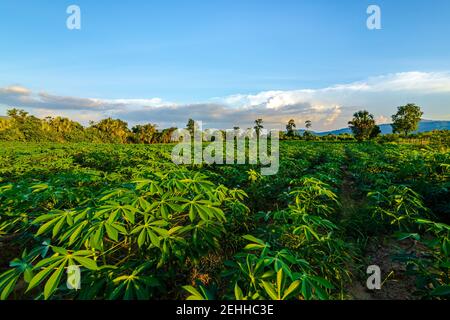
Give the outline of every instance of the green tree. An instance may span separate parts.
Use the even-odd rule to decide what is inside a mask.
[[[145,144],[151,144],[153,141],[156,131],[156,125],[152,124],[146,124],[144,125],[137,125],[132,128],[132,131],[134,135],[134,138],[135,142]]]
[[[261,131],[264,127],[263,126],[263,120],[261,119],[257,119],[256,121],[255,119],[255,124],[254,128],[258,137],[259,137]]]
[[[36,142],[50,140],[49,137],[43,129],[42,121],[36,117],[28,114],[30,113],[15,108],[7,111],[7,115],[11,120],[11,127],[8,134],[11,136],[12,140],[25,141]]]
[[[312,126],[312,124],[311,120],[307,120],[306,122],[305,120],[305,126],[308,131]]]
[[[198,125],[193,119],[189,119],[187,125],[186,124],[186,128],[190,133],[191,137],[194,137],[194,134],[197,129],[198,129]]]
[[[377,137],[381,134],[381,130],[379,126],[377,125],[375,125],[370,135],[370,138],[373,139]]]
[[[360,141],[366,140],[370,138],[372,132],[376,125],[374,118],[374,116],[364,109],[363,111],[356,112],[353,116],[353,120],[348,122],[349,126],[357,140]]]
[[[123,143],[127,142],[130,135],[130,131],[128,128],[128,124],[122,120],[118,119],[107,118],[102,120],[97,124],[94,125],[94,128],[98,130],[100,133],[104,142]]]
[[[403,133],[406,135],[411,132],[416,131],[418,128],[419,123],[423,115],[420,107],[414,104],[406,104],[408,105],[398,107],[398,110],[396,114],[392,116],[392,128],[394,133]]]
[[[160,134],[160,140],[157,142],[162,143],[168,143],[172,142],[172,139],[173,133],[178,129],[174,127],[170,127],[172,128],[163,129]]]
[[[295,135],[295,131],[296,125],[294,120],[292,119],[287,123],[286,128],[287,132],[287,136],[292,137]]]
[[[311,131],[310,133],[310,128],[312,127],[312,123],[311,120],[307,120],[306,122],[305,120],[305,128],[306,128],[303,134],[303,136],[306,140],[310,140],[314,138],[314,136]]]
[[[59,117],[54,118],[52,117],[47,117],[42,123],[43,130],[53,137],[54,140],[60,142],[80,142],[87,141],[84,130],[84,127],[80,124],[67,118]]]

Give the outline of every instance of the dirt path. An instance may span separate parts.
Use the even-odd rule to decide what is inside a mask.
[[[369,238],[363,254],[364,272],[370,264],[380,266],[382,286],[381,290],[368,290],[366,284],[367,278],[359,276],[357,272],[353,272],[354,276],[352,283],[348,286],[347,290],[348,298],[356,300],[412,300],[417,298],[413,294],[415,290],[415,279],[407,274],[404,265],[393,261],[393,257],[398,254],[406,251],[410,252],[416,249],[414,244],[411,240],[407,240],[400,242],[389,237],[385,236],[379,238]],[[342,209],[342,219],[349,219],[361,213],[366,205],[366,201],[365,197],[357,197],[357,189],[351,173],[346,164],[341,167],[343,175],[340,198]]]
[[[354,299],[363,299],[368,297],[369,300],[415,300],[419,298],[413,295],[416,290],[414,277],[406,274],[405,265],[393,260],[393,256],[407,252],[416,252],[417,248],[412,240],[399,241],[386,237],[381,240],[374,239],[368,246],[365,257],[368,265],[376,265],[380,267],[381,271],[381,279],[382,283],[381,290],[370,290],[366,289],[365,282],[356,280],[354,287],[349,289],[355,289],[354,294]],[[359,286],[363,287],[364,292],[361,296],[357,295],[360,293]]]

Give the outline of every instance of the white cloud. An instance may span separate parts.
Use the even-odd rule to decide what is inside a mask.
[[[305,89],[285,91],[265,91],[254,94],[236,94],[194,104],[173,103],[159,98],[125,99],[101,99],[60,96],[43,92],[36,93],[24,87],[16,85],[0,89],[0,105],[18,107],[48,115],[67,115],[86,124],[88,119],[95,120],[108,116],[119,117],[131,123],[150,122],[159,124],[161,127],[174,125],[183,126],[189,117],[202,121],[206,127],[229,128],[234,126],[249,127],[255,118],[263,118],[267,127],[283,128],[286,122],[291,118],[301,125],[306,119],[313,120],[316,131],[346,126],[348,120],[354,112],[360,109],[367,109],[374,113],[379,123],[389,122],[389,115],[393,113],[398,105],[413,102],[422,105],[426,116],[448,117],[450,102],[450,72],[405,72],[372,77],[364,81],[336,85],[318,89]]]
[[[382,115],[375,118],[377,124],[386,124],[391,123],[391,119],[388,117]]]

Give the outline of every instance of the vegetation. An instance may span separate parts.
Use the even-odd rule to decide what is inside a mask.
[[[348,123],[350,128],[354,135],[357,140],[360,141],[366,140],[374,136],[372,133],[376,127],[374,116],[365,110],[363,111],[359,111],[353,114],[353,120]],[[379,133],[379,126],[378,131]]]
[[[405,135],[418,129],[418,125],[420,120],[423,115],[423,113],[420,108],[420,107],[414,104],[406,104],[408,105],[398,107],[398,112],[392,116],[393,125],[392,123],[393,133],[404,133]]]
[[[295,136],[295,131],[296,125],[294,120],[292,119],[291,119],[286,126],[286,135],[289,137],[291,137]]]
[[[386,256],[402,266],[394,276],[413,281],[414,285],[406,294],[423,299],[444,299],[450,296],[450,178],[450,133],[444,130],[407,136],[421,112],[414,105],[399,109],[394,125],[404,134],[380,135],[372,115],[366,111],[357,112],[350,124],[354,134],[333,135],[318,137],[306,130],[303,137],[295,133],[295,121],[289,121],[280,148],[280,170],[275,176],[259,175],[260,165],[175,165],[171,159],[171,137],[175,127],[159,131],[154,124],[138,125],[129,130],[127,124],[121,120],[105,119],[86,128],[66,118],[39,119],[20,110],[9,110],[7,119],[0,120],[0,168],[0,299],[224,299],[229,300],[344,299],[359,298],[352,291],[352,283],[365,283],[367,266],[373,264],[373,248],[384,248],[387,242],[395,242],[396,248]],[[67,268],[78,265],[81,271],[81,290],[69,290],[65,283]],[[197,125],[191,118],[186,127],[193,132]],[[254,121],[258,133],[263,127],[263,119]],[[311,128],[311,121],[305,121],[306,129]]]
[[[4,119],[0,119],[0,141],[46,142],[83,142],[106,143],[140,143],[144,144],[163,143],[167,143],[171,142],[171,137],[176,128],[169,128],[158,131],[155,125],[151,124],[141,125],[137,125],[130,130],[127,123],[121,120],[108,118],[102,120],[97,123],[91,123],[89,127],[85,128],[80,124],[69,119],[60,117],[40,119],[22,110],[14,109],[8,110],[8,117]]]
[[[256,134],[259,138],[261,130],[264,128],[263,123],[263,119],[258,119],[254,122],[255,124],[254,129],[256,133]]]
[[[392,253],[392,257],[404,265],[406,274],[416,280],[415,294],[420,298],[445,298],[449,293],[449,252],[450,246],[449,207],[449,144],[431,145],[284,141],[281,145],[280,172],[272,177],[259,176],[257,165],[222,166],[175,166],[170,159],[171,145],[81,144],[45,144],[6,142],[0,143],[0,240],[3,249],[0,264],[0,298],[59,299],[307,299],[352,299],[349,287],[352,282],[364,281],[366,266],[371,264],[366,255],[370,243],[382,244],[384,239],[395,239],[399,244],[408,243],[409,250]],[[68,290],[65,284],[66,267],[77,264],[82,270],[80,291]]]

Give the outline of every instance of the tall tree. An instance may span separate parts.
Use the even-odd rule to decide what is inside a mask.
[[[256,121],[255,119],[255,124],[254,128],[258,137],[259,137],[261,130],[261,129],[265,128],[263,126],[263,120],[261,119],[257,119]]]
[[[128,140],[130,134],[130,130],[128,128],[128,124],[122,120],[118,119],[107,118],[102,120],[97,124],[93,126],[101,133],[103,141],[108,141],[116,143],[126,143]]]
[[[374,116],[364,109],[363,111],[356,112],[353,116],[353,120],[348,122],[349,126],[357,140],[361,141],[369,139],[371,134],[373,130],[376,125],[374,118]]]
[[[186,128],[190,133],[191,137],[194,137],[195,130],[197,130],[198,126],[196,122],[192,119],[189,119],[187,125],[186,124]]]
[[[174,127],[170,127],[172,128],[163,129],[161,133],[161,140],[158,142],[163,143],[168,143],[172,142],[174,132],[178,129]]]
[[[420,107],[414,104],[406,104],[408,105],[398,107],[398,110],[396,114],[392,116],[392,122],[393,120],[392,127],[394,133],[403,133],[406,135],[411,132],[416,131],[418,128],[419,123],[423,115]]]
[[[308,130],[312,127],[312,123],[311,120],[306,120],[305,123],[305,128],[306,128],[303,134],[303,136],[306,140],[310,140],[314,137],[312,133]]]
[[[144,125],[137,125],[132,128],[132,132],[134,133],[136,142],[146,144],[150,144],[153,142],[154,136],[156,132],[156,125],[152,124],[146,124]]]
[[[305,126],[308,131],[312,126],[312,124],[311,120],[307,120],[306,122],[305,120]]]
[[[296,127],[295,121],[292,119],[287,123],[286,128],[287,132],[287,136],[292,137],[295,135],[295,131],[294,131]]]

